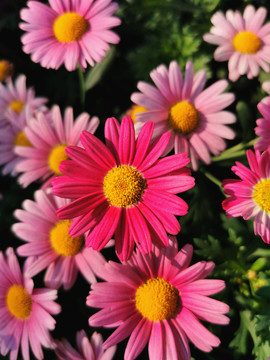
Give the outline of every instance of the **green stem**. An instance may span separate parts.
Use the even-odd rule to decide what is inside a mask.
[[[78,73],[79,84],[80,94],[80,98],[82,111],[84,110],[85,106],[85,99],[86,91],[85,87],[84,74],[80,67],[80,66],[77,67]]]
[[[243,150],[239,151],[230,153],[223,153],[221,156],[217,157],[212,157],[212,162],[217,162],[226,160],[230,159],[239,158],[237,157],[245,156],[246,152],[245,150]]]
[[[219,187],[223,194],[222,182],[219,180],[214,176],[210,173],[206,171],[205,170],[204,174],[207,178]]]

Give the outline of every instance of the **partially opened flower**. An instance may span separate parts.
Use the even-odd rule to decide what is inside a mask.
[[[16,235],[28,243],[17,247],[17,253],[21,256],[34,257],[31,266],[28,267],[26,275],[31,277],[46,269],[44,278],[46,286],[53,288],[59,288],[62,284],[65,289],[71,288],[76,280],[79,271],[87,280],[90,283],[96,282],[95,273],[95,268],[104,264],[105,260],[100,253],[84,246],[84,235],[72,238],[68,233],[71,221],[67,220],[62,221],[57,218],[56,210],[70,201],[59,198],[50,193],[39,190],[34,193],[35,201],[29,200],[25,200],[23,203],[24,210],[17,209],[14,214],[17,219],[22,222],[13,224],[12,229]]]
[[[255,143],[253,146],[261,151],[264,151],[268,149],[270,149],[270,96],[267,96],[260,101],[257,107],[263,117],[256,120],[257,127],[256,125],[255,130],[256,135],[260,137]]]
[[[114,235],[116,251],[120,259],[124,260],[129,258],[133,250],[135,241],[142,253],[150,252],[152,240],[164,246],[168,246],[167,232],[174,235],[180,231],[180,224],[174,215],[186,215],[188,207],[186,202],[174,194],[190,189],[194,186],[194,178],[190,176],[190,170],[185,166],[190,162],[184,153],[159,159],[170,141],[170,133],[165,133],[154,144],[150,144],[154,126],[153,122],[148,122],[142,129],[137,140],[135,140],[134,126],[130,117],[124,117],[120,126],[115,118],[108,118],[105,124],[105,133],[106,145],[93,135],[85,131],[80,138],[84,149],[73,146],[66,147],[66,152],[70,159],[61,163],[60,168],[64,175],[53,179],[53,191],[57,196],[73,199],[71,203],[58,210],[57,213],[60,219],[73,219],[69,232],[71,236],[78,236],[89,230],[85,245],[92,247],[96,250],[100,251]]]
[[[113,346],[105,350],[103,346],[103,340],[101,334],[94,332],[91,338],[90,342],[84,330],[82,330],[76,333],[76,340],[78,348],[78,352],[73,348],[66,339],[63,339],[62,342],[56,340],[55,343],[56,345],[55,352],[57,356],[60,360],[109,360],[113,359],[114,354],[116,350],[116,346]]]
[[[41,112],[37,113],[36,117],[32,119],[28,122],[28,126],[23,130],[32,145],[31,147],[27,147],[16,146],[15,151],[22,159],[15,170],[22,173],[18,179],[19,183],[24,187],[37,180],[43,181],[47,180],[45,187],[50,185],[52,177],[61,175],[59,168],[60,162],[68,158],[65,150],[68,145],[80,145],[79,135],[84,130],[94,133],[99,124],[99,120],[96,116],[89,120],[89,113],[81,113],[74,121],[73,114],[73,109],[70,107],[66,108],[63,119],[59,107],[56,105],[52,107],[51,113],[45,114]]]
[[[131,100],[138,105],[145,107],[147,111],[141,112],[136,114],[136,121],[142,125],[149,120],[155,122],[154,136],[154,140],[166,131],[170,131],[171,139],[166,149],[165,154],[174,149],[175,153],[187,152],[191,160],[191,165],[194,170],[198,170],[198,160],[201,160],[208,165],[211,161],[210,152],[217,156],[226,148],[226,144],[223,138],[228,139],[234,138],[234,133],[226,124],[234,123],[237,120],[233,114],[222,110],[234,101],[234,95],[231,93],[222,94],[228,84],[226,80],[220,80],[204,90],[206,79],[206,72],[202,70],[194,75],[194,70],[191,62],[186,63],[186,70],[184,79],[181,71],[176,61],[170,63],[168,70],[164,65],[161,65],[150,73],[150,75],[156,87],[144,82],[138,82],[138,88],[141,92],[131,94]]]
[[[232,167],[232,171],[242,180],[236,179],[227,179],[223,181],[224,193],[230,196],[223,201],[222,205],[228,217],[236,217],[241,216],[246,220],[254,218],[254,230],[255,234],[259,234],[264,242],[270,244],[270,154],[267,150],[261,154],[258,150],[255,149],[255,154],[250,150],[247,151],[247,157],[250,169],[238,162]]]
[[[140,252],[134,252],[130,260],[121,264],[110,261],[100,270],[100,276],[105,282],[93,284],[86,305],[103,309],[89,318],[90,326],[118,327],[104,343],[104,347],[107,348],[130,336],[125,352],[125,360],[134,360],[149,342],[148,351],[150,360],[163,359],[180,359],[187,360],[191,358],[188,339],[201,350],[208,352],[220,344],[219,339],[208,330],[199,320],[207,321],[216,324],[228,324],[229,320],[224,314],[229,311],[229,307],[224,303],[208,297],[223,290],[226,284],[221,280],[204,279],[210,274],[214,267],[214,263],[201,261],[189,267],[192,256],[192,245],[186,245],[178,252],[177,239],[171,236],[168,248],[162,248],[154,244],[151,253],[143,256]]]
[[[21,349],[23,360],[30,360],[29,345],[37,359],[43,359],[43,355],[42,346],[49,348],[53,347],[52,339],[49,332],[55,328],[55,320],[50,314],[58,314],[61,310],[61,306],[54,301],[57,297],[57,291],[45,288],[35,289],[32,279],[25,276],[27,268],[31,261],[27,260],[24,265],[23,272],[21,271],[18,260],[12,248],[8,248],[5,255],[0,251],[0,315],[1,319],[0,324],[0,351],[4,357],[10,350],[10,359],[17,359],[19,348]]]
[[[67,70],[72,71],[78,65],[83,69],[87,67],[88,62],[92,67],[95,62],[99,62],[105,57],[106,53],[110,48],[109,43],[116,44],[119,42],[119,36],[109,29],[121,23],[120,19],[113,16],[118,7],[118,4],[109,0],[49,0],[49,6],[37,1],[27,1],[28,8],[24,8],[21,12],[21,18],[24,22],[20,24],[20,28],[27,32],[21,38],[23,45],[23,51],[31,56],[32,61],[36,62],[40,62],[43,67],[57,69],[64,64]]]
[[[211,21],[214,26],[210,29],[210,33],[204,35],[203,38],[205,41],[218,46],[214,54],[215,61],[225,61],[229,60],[228,64],[229,74],[229,80],[236,81],[242,75],[246,74],[249,79],[259,76],[260,66],[264,71],[269,72],[270,54],[270,30],[269,23],[263,24],[267,15],[267,10],[261,7],[256,10],[253,5],[247,5],[242,16],[238,10],[234,11],[228,10],[225,15],[221,12],[217,12],[212,16]]]

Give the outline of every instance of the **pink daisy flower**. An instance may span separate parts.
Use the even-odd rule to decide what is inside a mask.
[[[234,179],[227,179],[223,181],[224,193],[230,196],[222,202],[223,209],[225,210],[228,217],[236,217],[241,216],[246,220],[250,219],[254,217],[254,230],[255,234],[259,234],[264,242],[270,244],[270,154],[267,150],[261,154],[256,148],[255,151],[255,155],[251,150],[247,150],[247,157],[250,169],[238,162],[232,167],[232,171],[242,180]]]
[[[65,289],[70,289],[77,279],[78,271],[83,275],[89,283],[97,282],[94,273],[96,268],[104,264],[105,260],[100,253],[84,246],[84,234],[74,238],[67,234],[71,223],[70,220],[59,221],[55,211],[70,201],[56,197],[53,194],[39,190],[34,193],[35,201],[29,200],[25,200],[23,203],[24,210],[17,209],[14,213],[15,217],[21,222],[13,224],[12,229],[15,235],[28,243],[17,248],[17,253],[21,256],[34,257],[31,266],[28,267],[26,275],[32,277],[46,268],[44,279],[46,287],[55,288],[59,288],[62,284]]]
[[[229,80],[236,81],[242,75],[247,74],[248,79],[259,76],[260,66],[264,71],[269,72],[270,52],[270,28],[269,23],[263,25],[267,14],[267,9],[261,7],[256,10],[253,5],[248,5],[244,11],[243,16],[237,11],[228,10],[225,15],[221,12],[217,12],[212,16],[211,21],[214,26],[210,29],[210,33],[204,35],[203,39],[207,42],[218,46],[214,54],[215,61],[225,61],[229,60],[228,64],[229,74]]]
[[[148,122],[142,129],[137,140],[135,140],[134,126],[130,117],[124,117],[120,126],[115,118],[108,118],[105,124],[105,135],[106,145],[93,135],[85,131],[80,138],[84,149],[72,145],[65,150],[70,159],[64,162],[59,166],[64,175],[53,179],[53,191],[57,196],[74,199],[71,203],[58,210],[57,213],[60,219],[69,219],[74,218],[69,231],[71,236],[77,236],[89,230],[89,234],[86,239],[86,244],[99,252],[114,235],[116,253],[122,261],[130,257],[134,247],[134,240],[143,254],[148,253],[151,249],[151,238],[156,242],[168,246],[167,232],[174,235],[180,231],[180,225],[174,215],[186,215],[188,207],[186,202],[174,194],[190,189],[194,186],[194,178],[190,176],[190,170],[185,166],[190,162],[184,153],[173,155],[160,160],[158,159],[168,145],[171,136],[168,132],[162,135],[154,144],[150,144],[154,126],[153,122]]]
[[[22,273],[21,271],[18,260],[12,248],[6,249],[6,256],[0,251],[0,345],[1,353],[4,357],[10,350],[10,359],[17,359],[19,348],[21,347],[22,356],[24,360],[30,360],[29,345],[37,359],[43,359],[43,355],[42,346],[49,348],[53,348],[53,342],[49,332],[55,328],[55,320],[50,314],[58,314],[61,310],[61,306],[54,301],[57,297],[57,291],[45,288],[39,289],[33,289],[33,280],[24,275],[31,261],[27,260],[24,265]]]
[[[262,151],[269,149],[270,149],[270,96],[266,96],[268,97],[263,98],[261,102],[260,101],[257,107],[263,117],[256,120],[257,127],[256,125],[255,130],[256,135],[260,137],[256,142],[255,141],[254,147]]]
[[[113,346],[105,350],[103,346],[103,341],[102,337],[99,333],[95,332],[92,334],[90,342],[84,330],[82,330],[76,333],[76,340],[78,348],[79,353],[72,347],[66,339],[63,339],[62,342],[56,340],[55,343],[56,345],[55,352],[57,356],[60,360],[109,360],[113,359],[116,350],[116,346]]]
[[[191,165],[193,170],[198,170],[198,159],[209,165],[211,161],[210,152],[217,156],[226,148],[226,144],[223,138],[228,139],[234,139],[234,132],[224,124],[234,123],[236,119],[232,113],[222,110],[234,101],[234,95],[230,93],[222,94],[228,84],[226,80],[220,80],[204,90],[206,79],[206,72],[202,70],[194,75],[194,70],[191,62],[186,63],[186,70],[184,79],[181,71],[176,61],[170,63],[168,70],[164,65],[161,65],[150,73],[150,75],[156,87],[144,82],[138,82],[138,89],[142,92],[136,92],[131,95],[131,100],[135,103],[147,109],[146,111],[136,114],[136,121],[142,125],[149,120],[155,122],[154,140],[166,131],[169,131],[171,138],[165,152],[165,155],[174,148],[175,153],[187,152],[191,160]]]
[[[45,114],[41,112],[37,113],[36,117],[30,120],[27,127],[25,127],[24,132],[31,143],[33,147],[23,147],[19,146],[15,147],[16,154],[23,158],[16,167],[17,171],[22,173],[18,179],[19,183],[25,188],[31,183],[38,180],[47,181],[44,187],[50,186],[52,177],[58,176],[62,174],[58,167],[62,160],[68,159],[65,150],[68,145],[76,145],[80,146],[79,136],[84,129],[92,133],[94,133],[99,124],[99,120],[96,116],[89,120],[89,113],[83,113],[77,117],[74,122],[73,115],[73,109],[70,107],[66,108],[63,119],[62,118],[59,106],[55,105],[49,114]]]
[[[21,18],[24,22],[20,24],[20,28],[27,32],[21,38],[23,45],[23,51],[31,56],[32,61],[36,62],[40,62],[43,67],[58,69],[63,63],[68,71],[75,70],[77,64],[83,69],[87,67],[88,62],[92,67],[94,62],[101,62],[110,48],[109,43],[116,44],[120,41],[119,36],[109,29],[120,24],[121,20],[113,15],[118,8],[118,4],[107,0],[49,0],[49,6],[36,1],[27,1],[28,8],[24,8],[21,12]]]
[[[125,360],[135,359],[149,342],[148,351],[150,360],[163,359],[177,359],[190,360],[191,356],[188,343],[188,339],[201,350],[208,352],[220,344],[219,339],[204,327],[199,320],[203,320],[217,324],[228,324],[229,320],[224,314],[229,311],[229,307],[224,303],[207,297],[224,289],[225,285],[222,280],[216,280],[204,279],[210,274],[214,267],[214,263],[202,261],[188,267],[192,257],[192,245],[186,245],[178,252],[177,239],[171,236],[168,248],[162,248],[153,244],[151,253],[144,256],[139,252],[134,252],[130,260],[121,264],[110,261],[100,270],[100,277],[107,282],[93,284],[86,302],[88,306],[103,308],[89,318],[90,326],[118,327],[104,343],[105,348],[120,342],[130,335],[124,355]]]

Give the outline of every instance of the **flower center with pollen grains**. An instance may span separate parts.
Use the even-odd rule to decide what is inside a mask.
[[[48,160],[49,166],[52,171],[56,174],[58,175],[62,175],[62,173],[59,168],[61,162],[70,158],[68,156],[65,152],[67,145],[63,145],[58,145],[53,148],[49,155]]]
[[[263,179],[254,186],[252,195],[254,200],[262,209],[268,213],[270,213],[270,179]]]
[[[136,117],[137,114],[140,113],[148,111],[147,109],[139,105],[134,105],[131,109],[130,115],[134,124],[135,123],[137,122]]]
[[[14,141],[15,146],[23,146],[32,147],[32,145],[26,136],[24,132],[22,132],[22,131],[18,133],[15,138]]]
[[[248,31],[243,31],[234,36],[233,41],[233,45],[234,49],[244,54],[253,54],[257,52],[260,48],[261,46],[261,42],[258,36]]]
[[[152,321],[159,321],[175,317],[179,304],[179,291],[173,286],[162,278],[157,277],[149,279],[138,288],[136,292],[135,299],[135,304],[138,311],[146,318]]]
[[[89,27],[88,21],[82,16],[74,12],[68,12],[61,15],[55,20],[54,24],[53,29],[55,36],[60,42],[64,43],[68,43],[80,40],[84,34],[88,31]]]
[[[57,254],[65,256],[73,256],[80,252],[83,246],[84,242],[84,236],[79,236],[74,238],[69,235],[68,232],[72,221],[68,220],[64,220],[57,223],[50,232],[50,239],[51,245]]]
[[[22,101],[16,100],[14,101],[12,101],[9,105],[10,107],[15,113],[20,114],[20,113],[22,110],[24,106],[24,103]]]
[[[180,133],[184,135],[186,135],[190,133],[194,130],[195,130],[198,125],[198,113],[194,106],[186,101],[181,101],[170,107],[168,121],[169,128],[170,127],[175,131]]]
[[[19,285],[14,285],[9,288],[6,298],[6,302],[9,312],[14,316],[22,320],[26,319],[30,316],[32,309],[32,301],[31,297],[23,287]]]
[[[116,207],[129,207],[135,205],[139,203],[143,195],[144,190],[146,187],[146,180],[142,176],[140,172],[135,168],[131,166],[127,165],[121,165],[111,169],[107,174],[104,179],[103,184],[103,190],[105,195],[107,199],[110,204]]]

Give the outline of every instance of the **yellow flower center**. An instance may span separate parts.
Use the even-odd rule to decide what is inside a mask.
[[[7,77],[11,74],[11,70],[12,66],[11,65],[8,61],[3,60],[1,61],[0,62],[0,82],[5,81]]]
[[[54,147],[50,153],[48,159],[49,166],[52,171],[56,174],[58,175],[62,175],[62,173],[59,169],[60,163],[64,160],[65,160],[69,159],[68,155],[65,152],[67,145],[65,145],[61,144]]]
[[[111,169],[104,178],[103,183],[103,190],[106,197],[109,203],[114,206],[119,207],[129,207],[135,205],[139,203],[143,195],[144,190],[146,187],[146,181],[141,174],[137,169],[131,166],[127,165],[121,165]]]
[[[15,138],[14,141],[15,146],[23,146],[32,147],[32,145],[28,139],[23,131],[22,131],[18,133]]]
[[[179,304],[180,299],[179,296],[179,291],[173,286],[162,278],[157,277],[149,279],[138,288],[136,292],[135,299],[136,308],[143,316],[152,321],[159,321],[175,317]]]
[[[12,101],[9,105],[12,110],[18,114],[21,112],[24,106],[24,103],[23,102],[18,100],[13,100],[15,101]]]
[[[184,135],[186,135],[190,133],[194,130],[195,130],[198,125],[199,120],[198,115],[198,113],[195,107],[186,101],[180,101],[171,107],[169,111],[168,122],[169,127],[171,127],[174,131],[179,132]]]
[[[80,40],[84,34],[89,30],[89,24],[86,19],[82,16],[74,12],[68,12],[58,16],[54,23],[53,29],[55,36],[59,41],[63,43],[67,43]]]
[[[139,105],[135,105],[131,107],[130,112],[130,116],[132,119],[133,123],[134,123],[138,122],[136,120],[136,115],[139,113],[148,111],[147,109]]]
[[[14,285],[9,288],[6,298],[6,302],[9,312],[14,316],[22,320],[26,319],[30,316],[32,309],[32,301],[31,297],[23,287],[19,285]]]
[[[74,238],[69,235],[68,232],[72,221],[68,220],[63,220],[65,221],[60,221],[54,226],[50,232],[50,239],[51,245],[57,254],[65,256],[71,256],[75,255],[80,252],[83,246],[84,242],[84,236],[79,236]]]
[[[263,179],[254,186],[252,195],[254,200],[262,209],[268,213],[270,213],[270,179]]]
[[[240,52],[244,54],[251,54],[255,53],[259,50],[261,46],[261,42],[258,36],[248,31],[244,31],[235,35],[233,39],[233,46],[235,50]]]

